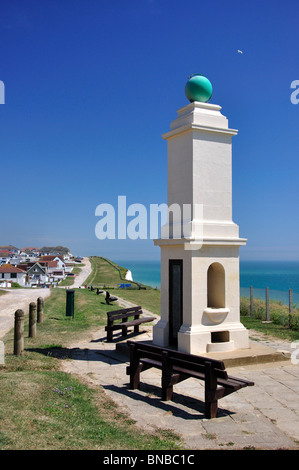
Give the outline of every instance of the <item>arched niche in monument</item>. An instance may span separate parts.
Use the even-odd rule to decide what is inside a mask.
[[[214,262],[209,266],[207,274],[207,308],[225,308],[225,271],[223,265],[217,262]]]

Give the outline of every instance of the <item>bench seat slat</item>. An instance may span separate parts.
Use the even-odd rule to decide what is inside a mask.
[[[137,324],[153,321],[155,320],[155,317],[141,317],[143,318],[139,318],[139,319],[126,322],[119,323],[119,326],[133,326]]]

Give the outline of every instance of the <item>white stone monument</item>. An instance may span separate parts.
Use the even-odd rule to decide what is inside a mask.
[[[196,354],[200,354],[218,351],[230,351],[249,347],[248,331],[240,322],[239,269],[239,247],[246,244],[246,239],[239,238],[239,228],[232,220],[232,138],[238,131],[229,128],[227,118],[222,115],[220,106],[206,102],[188,99],[192,102],[177,111],[178,117],[171,123],[170,131],[163,135],[168,144],[168,207],[174,204],[178,205],[183,215],[183,208],[191,207],[191,217],[180,222],[179,215],[174,215],[162,229],[161,239],[154,241],[161,249],[161,319],[153,328],[153,343],[162,346],[174,346],[180,351]],[[186,234],[185,226],[189,229]]]

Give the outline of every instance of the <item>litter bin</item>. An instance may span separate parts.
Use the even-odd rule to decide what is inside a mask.
[[[73,290],[66,290],[66,316],[70,316],[74,317],[74,295],[75,291]]]

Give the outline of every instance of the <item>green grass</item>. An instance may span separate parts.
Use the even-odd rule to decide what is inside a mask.
[[[68,276],[60,282],[59,286],[72,286],[74,284],[75,276]],[[77,275],[81,272],[81,268],[77,267],[75,267],[72,269],[72,273],[76,275]]]
[[[294,307],[293,313],[290,317],[289,312],[289,307],[281,302],[272,300],[270,301],[269,306],[271,324],[261,323],[267,320],[265,301],[258,299],[254,299],[252,319],[255,319],[259,321],[260,327],[265,329],[277,326],[276,333],[280,336],[287,333],[290,338],[297,335],[299,328],[299,309]],[[248,316],[250,321],[250,299],[242,297],[240,301],[240,310],[242,318],[246,321]],[[272,326],[266,326],[268,325],[274,325]]]
[[[181,443],[178,437],[170,432],[161,430],[154,433],[142,432],[128,416],[120,412],[119,408],[105,393],[102,387],[94,387],[75,377],[60,370],[60,360],[72,357],[70,345],[82,340],[90,338],[90,332],[106,324],[106,311],[115,309],[115,305],[107,306],[103,295],[99,295],[87,289],[75,289],[75,307],[74,318],[66,316],[66,294],[64,289],[52,289],[50,297],[45,300],[43,323],[37,324],[37,338],[28,338],[28,316],[25,317],[24,354],[20,356],[13,356],[13,330],[5,336],[5,366],[0,367],[0,387],[1,391],[0,412],[1,425],[0,438],[0,450],[70,450],[127,449],[168,450],[181,448]]]
[[[132,281],[127,281],[125,277],[127,269],[116,264],[105,258],[100,257],[96,256],[91,256],[90,260],[92,268],[92,272],[86,281],[86,284],[95,287],[117,288],[118,284],[123,283],[130,283],[133,288],[138,288],[139,283]]]
[[[92,450],[111,449],[115,450],[124,449],[175,449],[179,447],[178,439],[173,435],[165,438],[163,431],[155,433],[146,433],[136,429],[134,421],[121,412],[115,404],[106,395],[101,387],[92,388],[68,374],[59,371],[55,372],[43,371],[21,372],[0,373],[1,394],[0,415],[1,420],[0,443],[0,450]]]
[[[104,258],[94,256],[90,258],[92,268],[92,272],[86,281],[86,285],[100,286],[104,284],[108,285],[117,286],[118,283],[123,282],[119,272],[124,278],[126,273],[126,269],[121,267],[120,268],[120,272],[116,268]]]
[[[142,308],[146,309],[155,314],[160,315],[161,310],[160,305],[160,290],[153,289],[149,288],[145,290],[127,289],[114,289],[113,294],[126,300],[141,306]]]
[[[37,325],[38,335],[38,339],[26,338],[25,348],[41,348],[53,343],[57,345],[67,347],[72,343],[81,340],[87,339],[92,331],[105,325],[107,320],[107,311],[115,309],[115,305],[106,305],[105,300],[103,295],[97,295],[87,289],[75,289],[74,300],[74,318],[66,316],[66,290],[57,288],[52,290],[50,297],[45,300],[45,305],[43,319],[43,323]],[[4,338],[6,345],[6,351],[12,351],[13,345],[13,329]],[[25,333],[28,337],[28,314],[25,318],[25,323],[24,327]]]

